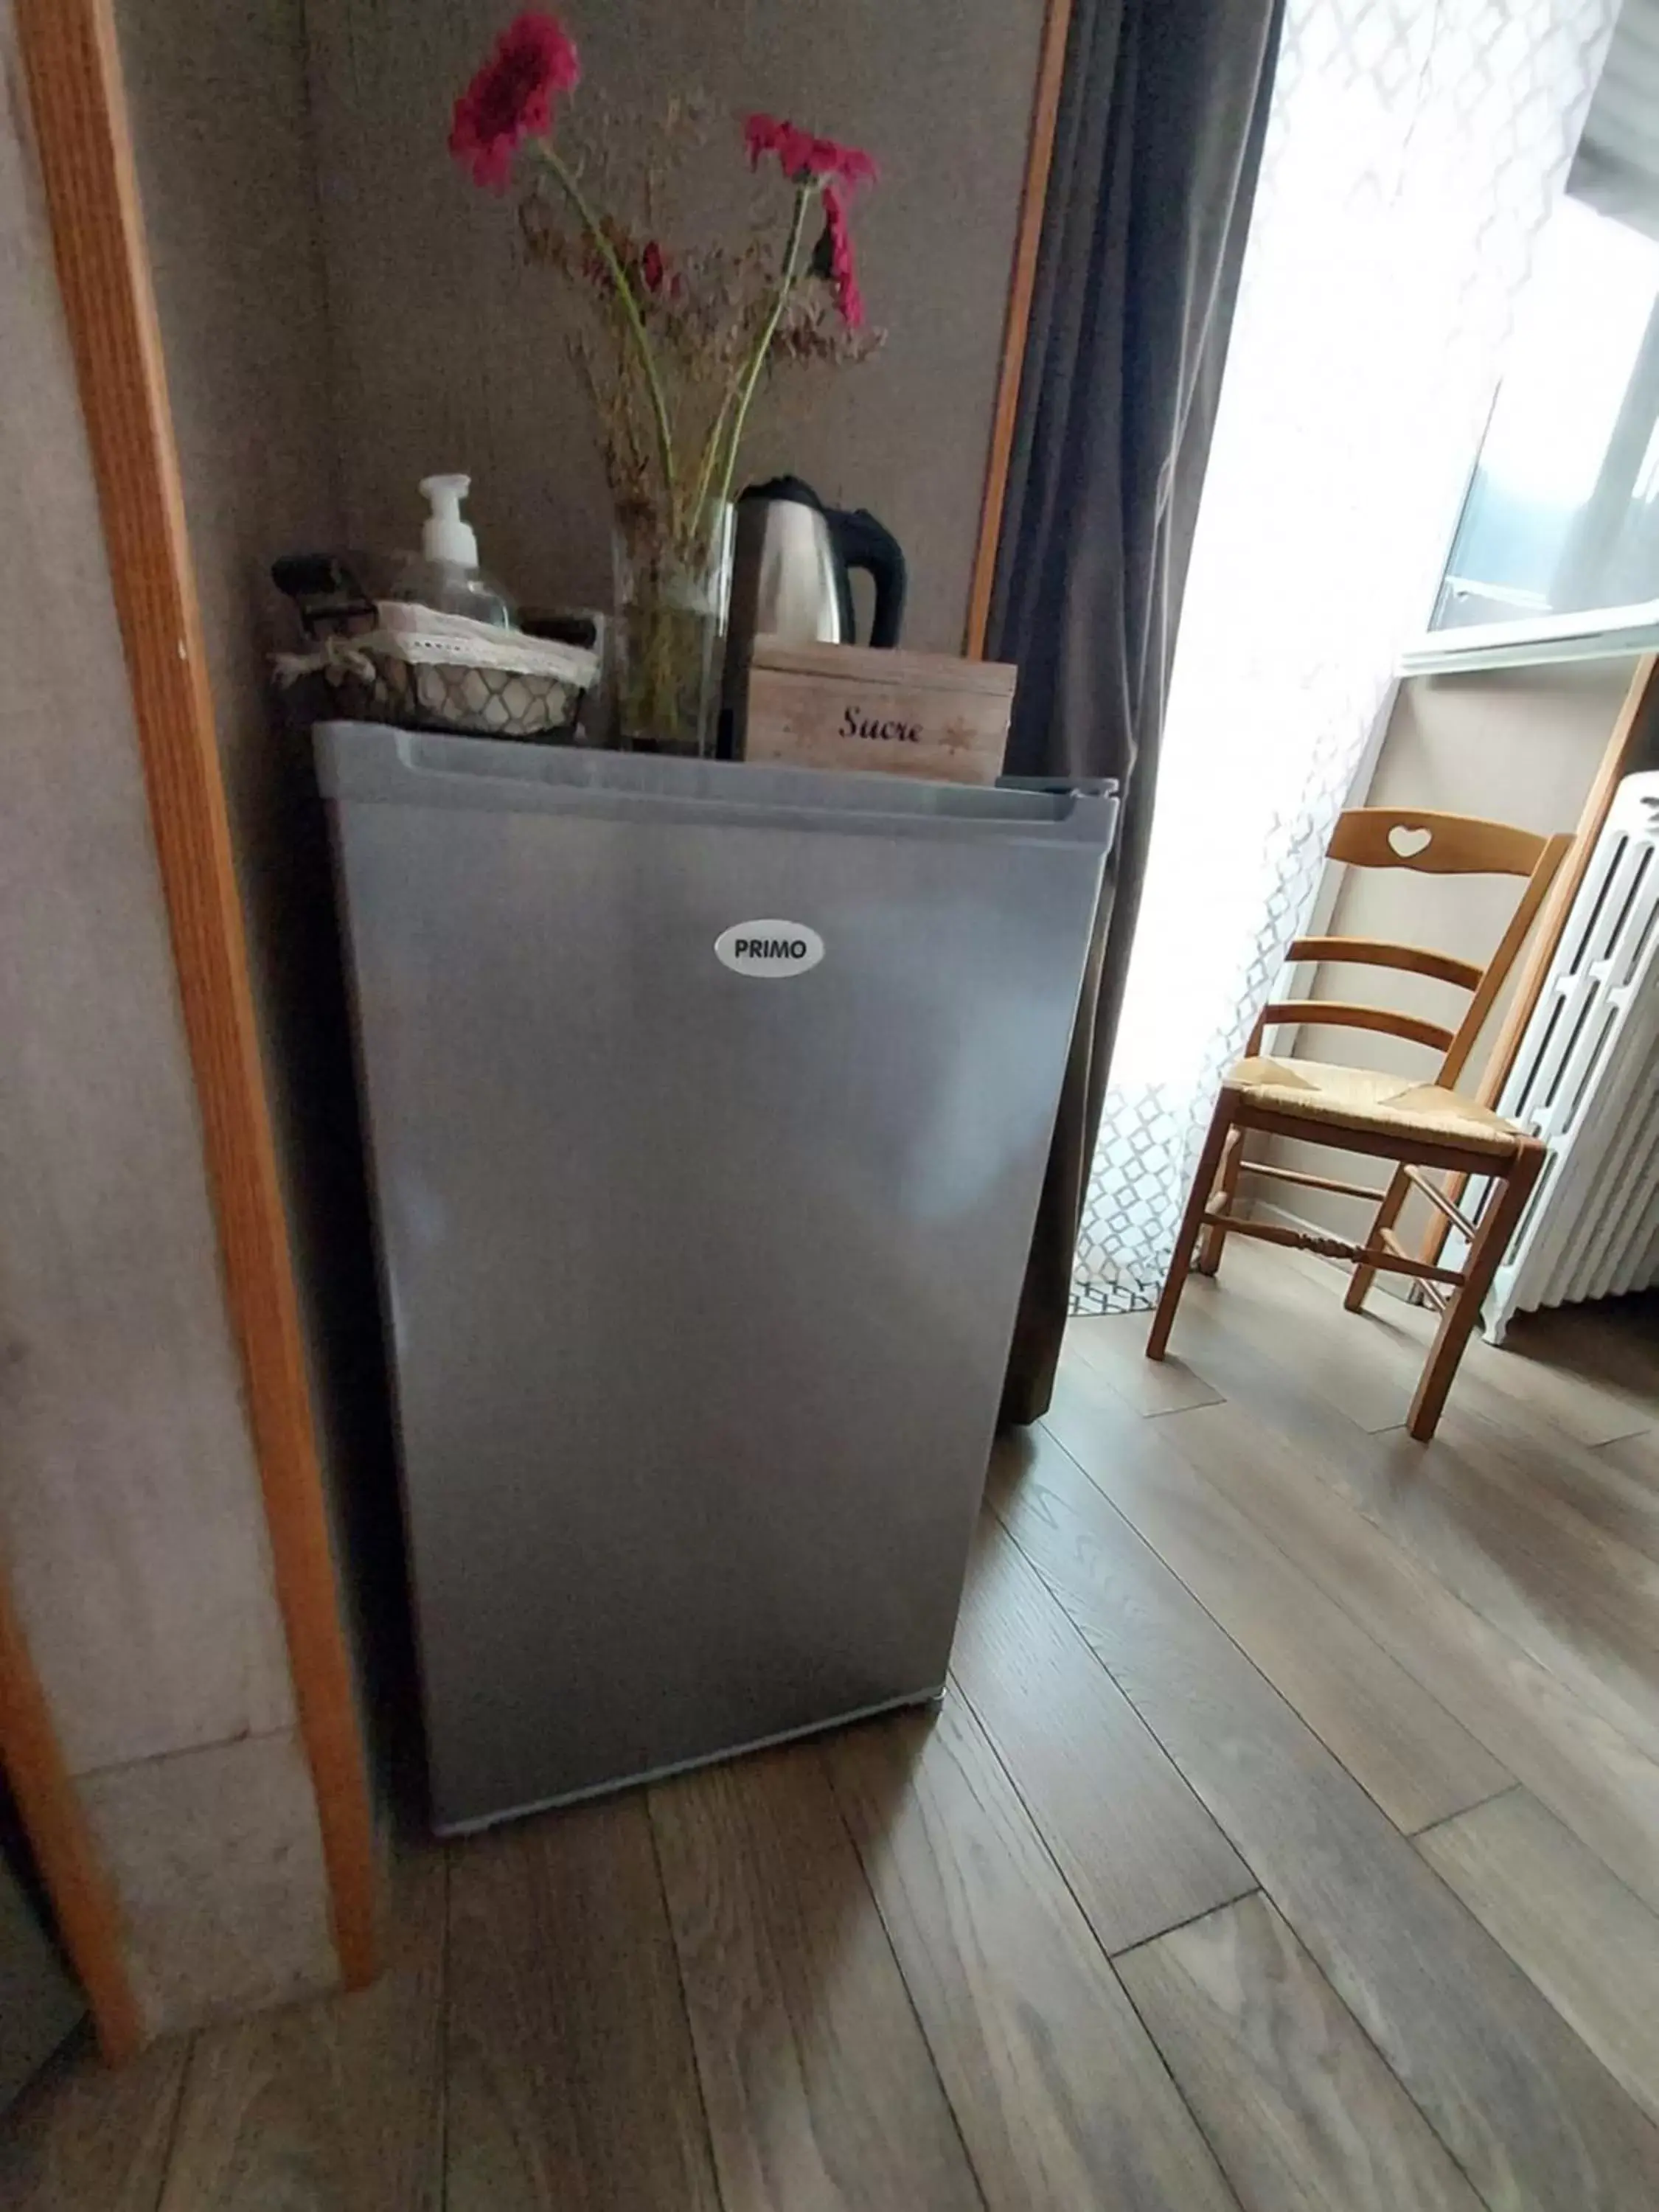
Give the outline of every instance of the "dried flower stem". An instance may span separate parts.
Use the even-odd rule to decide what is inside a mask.
[[[567,194],[594,248],[603,261],[627,321],[647,385],[653,417],[665,490],[671,511],[671,526],[678,532],[679,514],[672,434],[666,404],[655,358],[629,282],[610,240],[593,214],[574,176],[547,139],[535,141],[535,149]]]
[[[699,467],[690,511],[694,519],[702,512],[715,472],[730,410],[738,386],[740,373],[734,374],[722,392],[714,422],[708,435]],[[727,478],[728,484],[732,469],[728,465]],[[731,463],[735,464],[735,441]]]
[[[729,500],[746,416],[786,305],[793,289],[809,201],[817,197],[817,185],[810,180],[797,185],[794,211],[783,261],[782,275],[773,307],[742,380],[727,449],[720,495],[721,504]]]

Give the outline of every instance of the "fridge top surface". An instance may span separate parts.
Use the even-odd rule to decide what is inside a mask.
[[[375,724],[321,722],[313,733],[318,774],[324,797],[343,802],[720,823],[937,836],[1030,835],[1101,846],[1109,842],[1116,813],[1116,784],[1108,780],[975,787],[860,772],[843,773],[438,735]]]

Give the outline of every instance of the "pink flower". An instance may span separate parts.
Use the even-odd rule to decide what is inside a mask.
[[[744,141],[750,167],[758,168],[761,160],[769,153],[776,155],[787,176],[796,177],[805,171],[813,141],[811,135],[801,131],[790,123],[757,113],[750,116],[744,123]]]
[[[488,60],[455,104],[449,152],[470,170],[477,185],[501,193],[509,185],[514,153],[525,137],[546,135],[550,131],[554,95],[573,89],[580,79],[580,65],[575,46],[553,15],[532,11],[520,15],[501,35]]]
[[[848,190],[878,179],[878,168],[873,158],[867,152],[823,138],[813,138],[809,165],[815,174],[828,178],[833,177]]]
[[[826,224],[825,237],[828,251],[828,273],[842,319],[850,331],[862,328],[866,316],[856,276],[850,234],[842,189],[833,183],[825,183],[822,193]]]
[[[848,189],[877,180],[878,165],[867,153],[802,131],[791,123],[762,114],[750,115],[744,125],[744,140],[751,169],[768,154],[776,155],[785,175],[798,184],[810,178],[837,181]]]

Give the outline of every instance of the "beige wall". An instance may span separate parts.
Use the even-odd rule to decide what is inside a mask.
[[[1630,684],[1632,662],[1620,659],[1565,667],[1412,678],[1401,684],[1364,803],[1486,816],[1543,832],[1573,829]],[[1490,956],[1512,910],[1519,884],[1503,878],[1438,878],[1403,870],[1346,871],[1328,927],[1332,933],[1413,942],[1480,962]],[[1385,1004],[1455,1027],[1468,998],[1450,987],[1415,976],[1345,967],[1320,973],[1316,993]],[[1295,1047],[1302,1055],[1428,1074],[1437,1056],[1401,1040],[1351,1030],[1308,1029]],[[1262,1194],[1292,1213],[1348,1235],[1363,1219],[1364,1209],[1353,1202],[1316,1192],[1262,1185]],[[1288,1146],[1278,1152],[1288,1164],[1331,1174],[1348,1173],[1340,1154]],[[1499,1000],[1471,1064],[1472,1083],[1503,1018],[1509,992]]]
[[[377,1297],[326,830],[301,715],[272,690],[269,652],[295,643],[291,610],[270,581],[270,562],[283,552],[338,546],[343,532],[328,319],[310,125],[303,0],[228,9],[218,0],[116,0],[137,167],[207,650],[255,999],[345,1607],[355,1631],[360,1690],[396,1670],[406,1674],[399,1526]]]
[[[198,1120],[99,521],[32,153],[15,99],[0,118],[0,356],[7,364],[7,403],[0,419],[0,1547],[67,1759],[107,1856],[146,2016],[157,2027],[314,1986],[333,1976],[314,1804],[294,1739],[294,1705],[236,1355],[228,1333]],[[0,4],[0,46],[9,83],[18,84],[9,10]],[[188,1881],[161,1878],[182,1853]]]
[[[884,173],[855,216],[864,287],[872,318],[890,333],[876,361],[814,384],[751,453],[747,480],[788,466],[835,503],[868,507],[897,533],[912,562],[908,642],[921,649],[960,650],[1043,10],[1042,0],[958,0],[950,7],[869,0],[710,0],[694,7],[652,0],[574,0],[564,14],[583,52],[586,101],[600,88],[620,102],[659,100],[674,85],[701,84],[719,106],[737,209],[748,203],[736,119],[752,108],[783,113],[872,150]],[[570,306],[550,272],[520,266],[511,210],[474,191],[444,153],[449,105],[511,10],[495,0],[315,0],[308,8],[325,234],[337,342],[347,516],[357,541],[406,543],[419,514],[416,482],[436,467],[471,469],[484,559],[522,596],[538,600],[609,601],[608,508],[582,394],[563,352]]]

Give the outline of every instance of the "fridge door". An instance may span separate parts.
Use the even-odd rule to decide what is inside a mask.
[[[319,770],[335,813],[383,1253],[435,1819],[453,1829],[940,1689],[1110,828],[1113,800],[482,744],[336,725],[319,733]]]

